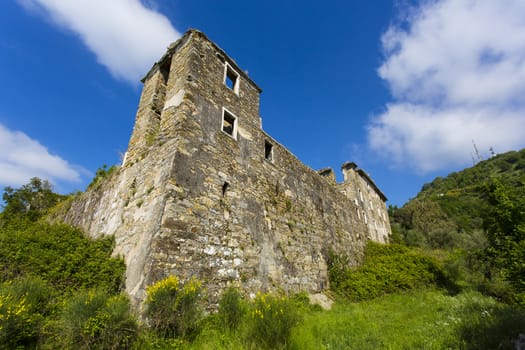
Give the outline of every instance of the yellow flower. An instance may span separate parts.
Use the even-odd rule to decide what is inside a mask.
[[[179,288],[179,283],[178,278],[174,275],[170,275],[170,276],[151,285],[146,288],[147,296],[147,301],[150,302],[155,299],[155,295],[161,290],[166,290],[172,292],[177,292]]]

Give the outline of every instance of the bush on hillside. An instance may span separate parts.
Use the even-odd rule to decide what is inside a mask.
[[[428,286],[443,285],[447,282],[444,272],[435,259],[422,253],[404,246],[395,244],[387,245],[372,242],[368,242],[365,253],[365,258],[362,266],[355,268],[348,268],[344,257],[332,254],[329,260],[329,276],[332,289],[337,293],[353,301],[360,301],[375,298],[384,294]]]
[[[94,240],[85,237],[82,231],[67,225],[49,224],[41,222],[16,221],[8,224],[0,229],[0,282],[26,275],[37,275],[41,277],[59,291],[64,292],[87,288],[97,287],[118,293],[123,285],[125,266],[123,260],[111,257],[114,241],[113,237]]]
[[[484,220],[484,226],[487,232],[488,246],[485,252],[485,258],[490,260],[501,272],[504,277],[513,287],[516,301],[525,306],[525,179],[518,185],[493,179],[484,189],[489,201],[492,205],[490,210],[486,212]]]
[[[44,317],[48,316],[52,292],[46,283],[41,279],[37,277],[26,277],[26,278],[5,282],[0,284],[0,349],[28,348],[36,345],[44,322]]]

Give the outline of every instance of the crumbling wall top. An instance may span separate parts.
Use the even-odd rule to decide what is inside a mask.
[[[248,82],[255,87],[260,94],[263,90],[249,77],[245,71],[241,69],[233,59],[227,55],[225,51],[212,41],[202,32],[196,29],[189,29],[184,33],[182,37],[168,46],[167,50],[160,60],[156,62],[148,72],[140,81],[144,83],[159,67],[181,47],[187,43],[194,36],[202,38],[212,45],[214,49],[218,52],[218,56],[222,61],[227,62]]]

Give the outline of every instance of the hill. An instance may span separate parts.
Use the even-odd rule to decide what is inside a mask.
[[[498,155],[458,172],[454,172],[445,177],[438,177],[431,182],[424,185],[416,197],[407,202],[402,208],[390,207],[389,212],[394,233],[395,240],[400,240],[409,245],[426,246],[433,248],[447,248],[462,247],[471,248],[473,244],[481,244],[484,219],[492,209],[487,192],[487,186],[495,181],[500,182],[510,189],[524,187],[525,179],[525,149],[518,151],[513,151]]]

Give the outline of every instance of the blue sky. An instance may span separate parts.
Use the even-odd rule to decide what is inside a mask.
[[[260,108],[264,129],[313,169],[331,166],[338,173],[344,161],[354,161],[369,173],[393,204],[401,205],[416,194],[425,182],[472,165],[473,141],[483,157],[488,157],[490,146],[498,153],[525,147],[525,2],[518,0],[499,2],[491,0],[392,1],[384,0],[326,1],[250,1],[30,0],[2,1],[0,10],[0,186],[20,186],[34,176],[49,179],[58,191],[64,193],[84,189],[102,164],[118,164],[127,147],[141,90],[140,80],[169,44],[191,27],[201,30],[229,54],[263,90]]]

